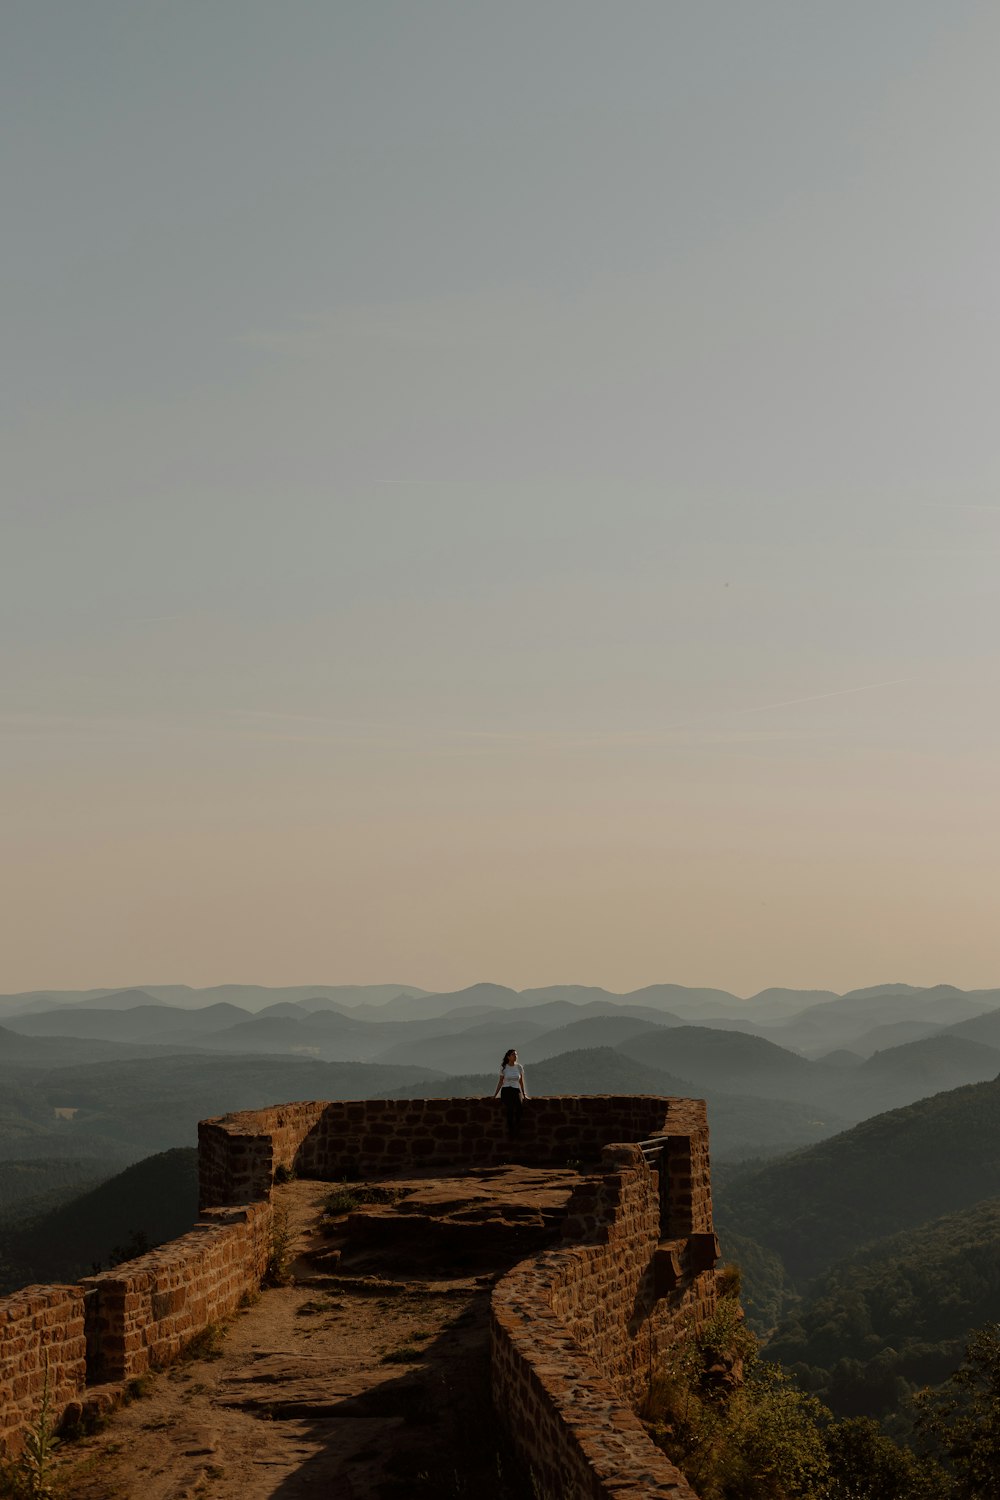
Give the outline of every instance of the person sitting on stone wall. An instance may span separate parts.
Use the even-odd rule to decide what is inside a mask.
[[[501,1066],[500,1074],[493,1097],[500,1095],[504,1107],[507,1135],[510,1140],[516,1139],[520,1134],[522,1102],[527,1099],[523,1066],[518,1062],[516,1049],[511,1048],[505,1053]]]

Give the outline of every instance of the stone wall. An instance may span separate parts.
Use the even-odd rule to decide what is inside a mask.
[[[303,1176],[311,1176],[308,1160],[315,1154],[315,1142],[326,1111],[332,1107],[325,1102],[306,1102],[228,1115],[222,1118],[198,1122],[200,1199],[202,1209],[266,1200],[270,1195],[275,1170],[280,1167]]]
[[[86,1279],[82,1284],[86,1297],[86,1328],[91,1381],[124,1381],[171,1362],[200,1331],[233,1313],[246,1296],[257,1289],[267,1269],[270,1253],[273,1210],[269,1202],[233,1209],[209,1211],[191,1232],[122,1266]]]
[[[79,1287],[30,1286],[0,1300],[0,1456],[17,1452],[21,1445],[23,1428],[35,1418],[42,1405],[47,1377],[52,1412],[58,1417],[84,1386],[86,1378],[86,1350],[83,1291]]]
[[[495,1400],[513,1440],[530,1465],[540,1488],[572,1499],[659,1495],[698,1500],[683,1476],[651,1442],[631,1407],[641,1399],[660,1357],[687,1326],[705,1321],[715,1308],[717,1244],[712,1227],[704,1104],[673,1100],[667,1117],[673,1132],[655,1169],[637,1146],[611,1145],[603,1152],[604,1175],[584,1181],[571,1200],[563,1227],[565,1246],[520,1264],[499,1282],[492,1299],[492,1368]]]
[[[497,1164],[510,1158],[499,1101],[477,1098],[292,1103],[277,1109],[232,1114],[199,1124],[200,1196],[204,1207],[266,1199],[276,1171],[284,1169],[303,1177],[331,1180],[388,1173],[401,1168]],[[669,1100],[646,1096],[550,1096],[530,1099],[524,1107],[516,1158],[527,1165],[559,1165],[571,1160],[596,1161],[603,1146],[612,1141],[636,1141],[665,1131]]]
[[[270,1258],[273,1209],[269,1202],[207,1212],[190,1233],[109,1272],[95,1275],[72,1287],[30,1287],[0,1300],[0,1456],[17,1453],[23,1441],[23,1430],[40,1411],[48,1351],[50,1407],[55,1420],[78,1414],[97,1386],[120,1384],[175,1358],[197,1334],[234,1311],[244,1296],[258,1289]]]

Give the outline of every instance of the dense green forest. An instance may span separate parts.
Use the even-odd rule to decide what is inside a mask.
[[[911,1441],[918,1418],[919,1391],[948,1381],[974,1331],[1000,1321],[1000,1082],[958,1088],[877,1117],[835,1137],[775,1161],[726,1166],[716,1177],[717,1220],[725,1256],[743,1267],[743,1301],[751,1325],[765,1338],[764,1352],[839,1418],[877,1418],[887,1431]]]
[[[75,1197],[102,1181],[127,1164],[127,1160],[41,1156],[10,1160],[0,1160],[0,1227],[43,1212]]]
[[[913,1421],[908,1443],[899,1443],[870,1416],[839,1416],[776,1364],[762,1358],[757,1342],[742,1318],[733,1283],[707,1324],[681,1332],[655,1372],[641,1413],[651,1437],[683,1471],[702,1500],[995,1500],[1000,1492],[1000,1328],[995,1323],[973,1333],[957,1354],[957,1367],[938,1388],[919,1391],[913,1399]]]
[[[783,1320],[765,1350],[767,1356],[795,1369],[804,1384],[840,1414],[889,1415],[921,1385],[939,1383],[957,1364],[970,1329],[1000,1320],[1000,1197],[963,1211],[881,1241],[838,1264],[816,1280],[792,1315]]]

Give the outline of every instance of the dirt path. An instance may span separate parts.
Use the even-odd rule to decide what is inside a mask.
[[[488,1304],[490,1288],[503,1269],[551,1238],[575,1176],[569,1173],[494,1169],[470,1178],[410,1178],[392,1186],[393,1202],[363,1204],[332,1222],[321,1218],[330,1185],[296,1181],[279,1190],[281,1207],[288,1210],[292,1284],[266,1290],[195,1356],[140,1383],[141,1392],[101,1432],[62,1448],[58,1473],[65,1500],[285,1500],[473,1496],[478,1500],[528,1500],[532,1489],[504,1450],[489,1403]]]

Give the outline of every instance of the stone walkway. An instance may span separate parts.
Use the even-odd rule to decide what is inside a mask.
[[[566,1200],[579,1179],[574,1171],[498,1167],[460,1176],[415,1176],[335,1189],[328,1184],[295,1181],[278,1190],[276,1202],[288,1215],[291,1284],[267,1290],[193,1357],[140,1383],[140,1393],[99,1433],[60,1449],[59,1480],[66,1500],[330,1500],[474,1497],[479,1500],[531,1500],[531,1481],[505,1451],[489,1398],[488,1315],[490,1289],[505,1268],[555,1240]],[[332,1191],[377,1200],[354,1203],[332,1218],[322,1210]]]

